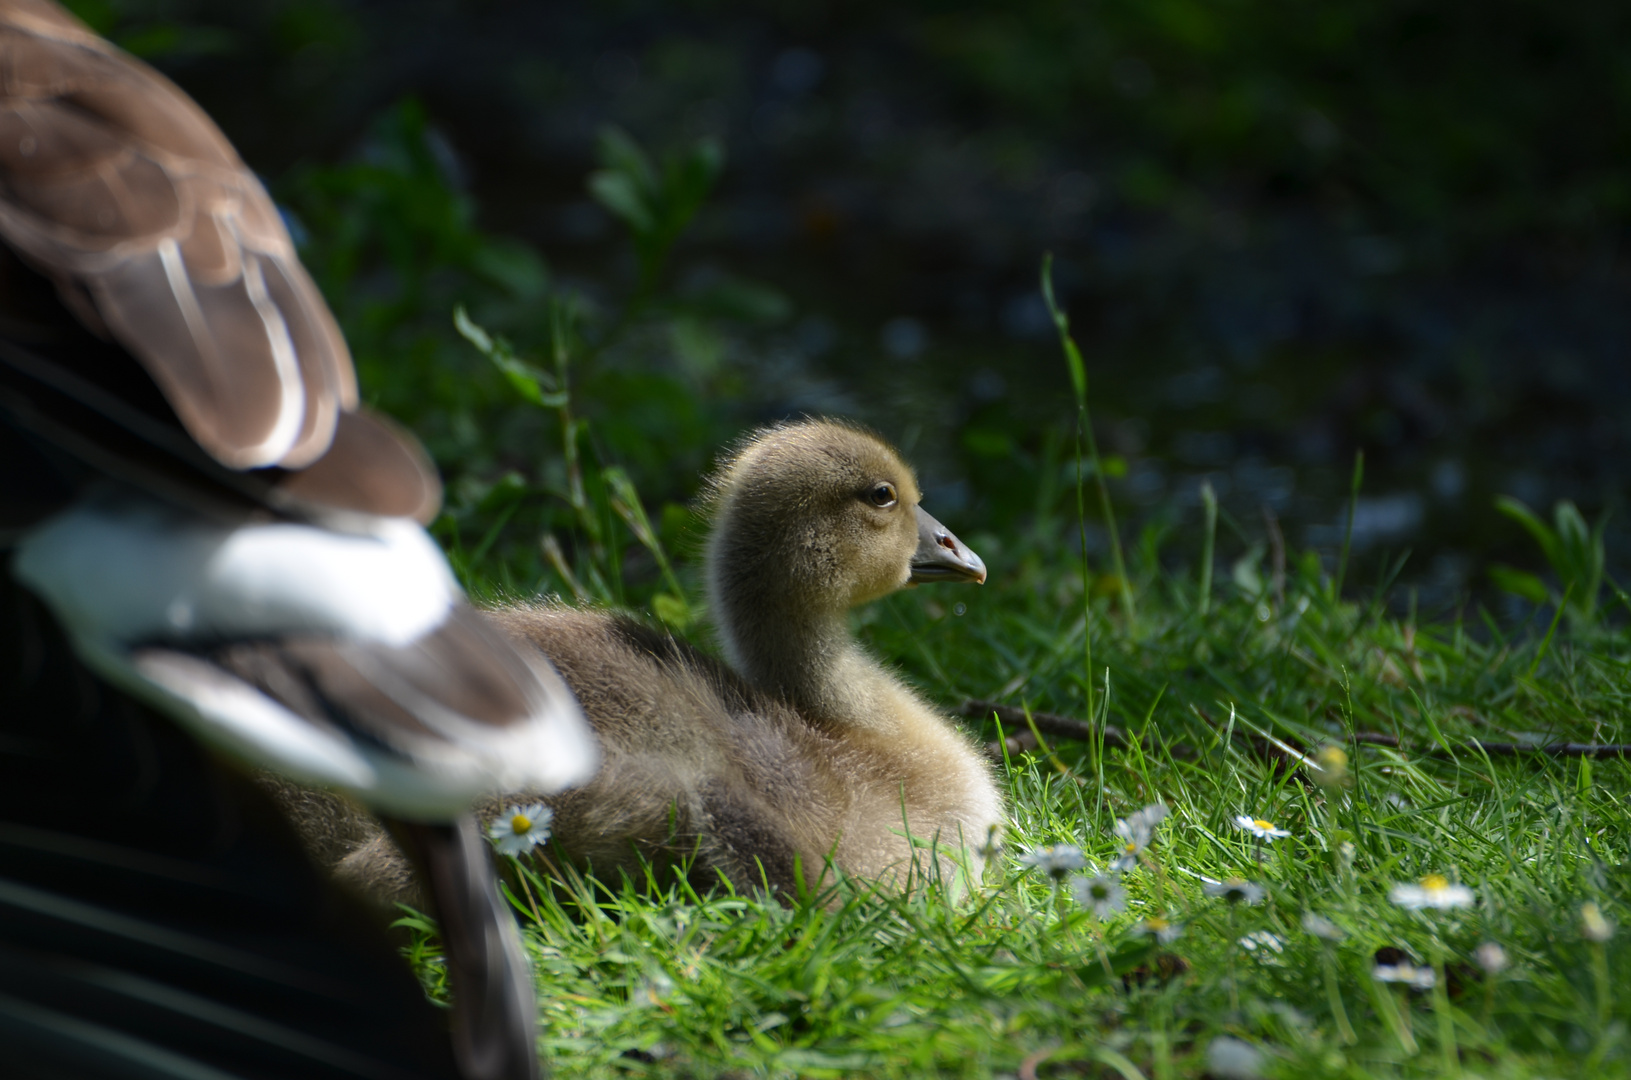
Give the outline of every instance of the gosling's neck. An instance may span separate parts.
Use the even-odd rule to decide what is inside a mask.
[[[853,638],[845,609],[820,608],[761,591],[737,592],[722,596],[715,592],[714,604],[721,641],[731,665],[756,687],[789,701],[804,712],[831,723],[864,728],[885,728],[895,721],[881,700],[896,684]]]

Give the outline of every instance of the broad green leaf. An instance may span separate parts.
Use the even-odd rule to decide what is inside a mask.
[[[508,343],[502,338],[494,338],[472,320],[462,305],[455,309],[454,322],[459,333],[491,360],[514,389],[526,400],[541,407],[558,408],[567,403],[567,394],[555,392],[555,380],[547,373],[515,357]]]
[[[548,290],[549,276],[543,261],[529,245],[514,241],[498,240],[480,245],[472,255],[471,262],[474,269],[493,282],[502,286],[519,299],[527,300],[539,298]]]
[[[588,184],[591,195],[609,211],[621,219],[638,235],[650,234],[657,228],[657,220],[654,212],[633,180],[624,173],[606,170],[591,173]]]
[[[1556,534],[1543,522],[1522,502],[1510,496],[1503,495],[1496,498],[1495,505],[1497,510],[1518,523],[1526,529],[1541,547],[1548,561],[1555,567],[1560,556]]]
[[[615,126],[605,126],[599,133],[597,149],[602,162],[610,170],[624,175],[645,192],[655,192],[658,188],[657,176],[649,158],[636,141],[625,131]]]
[[[1551,597],[1550,591],[1539,577],[1513,567],[1501,564],[1493,564],[1488,569],[1489,576],[1494,584],[1502,590],[1524,598],[1536,603],[1546,603]]]

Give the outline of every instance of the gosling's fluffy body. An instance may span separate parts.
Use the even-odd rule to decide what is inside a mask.
[[[847,610],[909,584],[919,543],[919,489],[911,470],[879,438],[831,421],[807,421],[764,429],[747,439],[712,478],[707,499],[713,518],[706,558],[708,603],[730,666],[624,616],[551,604],[517,605],[490,613],[517,641],[546,655],[573,690],[599,741],[603,764],[588,785],[542,800],[554,809],[553,834],[569,858],[605,877],[636,869],[641,858],[660,864],[689,859],[694,879],[708,885],[722,873],[738,887],[766,886],[787,896],[809,887],[820,884],[829,859],[842,873],[899,888],[934,872],[948,878],[962,865],[977,877],[983,864],[978,852],[1002,818],[1002,802],[985,760],[960,731],[860,647],[849,630]],[[375,845],[356,850],[343,867],[353,877],[388,888],[394,883]]]
[[[540,605],[508,609],[496,615],[517,640],[547,653],[577,694],[602,746],[602,770],[589,785],[544,800],[555,810],[554,835],[570,859],[603,875],[635,870],[641,858],[660,865],[690,856],[694,875],[705,885],[720,872],[740,887],[766,886],[791,896],[797,892],[799,864],[807,887],[817,886],[828,857],[846,874],[901,886],[914,862],[906,831],[926,842],[938,838],[942,856],[968,847],[971,871],[980,866],[977,849],[1000,818],[1001,805],[986,768],[970,743],[879,667],[875,698],[893,697],[889,725],[857,726],[817,722],[788,702],[761,692],[714,659],[632,620],[606,613]],[[931,861],[924,850],[916,872],[953,870],[954,860]]]

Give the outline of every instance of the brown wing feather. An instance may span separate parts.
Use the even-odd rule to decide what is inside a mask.
[[[461,604],[440,628],[406,645],[396,647],[312,636],[254,639],[219,646],[207,655],[210,662],[253,686],[316,725],[343,728],[366,742],[385,747],[407,758],[431,761],[446,743],[483,739],[534,723],[551,714],[576,708],[570,692],[554,673],[527,665],[483,615]]]
[[[277,482],[278,491],[303,503],[391,517],[410,517],[428,525],[440,508],[441,488],[434,469],[415,439],[387,418],[360,407],[357,411],[341,413],[330,450],[316,463]]]
[[[147,368],[188,430],[215,458],[234,468],[307,466],[328,450],[338,414],[357,405],[355,377],[342,335],[294,252],[292,243],[264,189],[203,111],[167,79],[101,40],[58,8],[40,0],[0,0],[0,235],[66,288],[89,294],[105,327]]]

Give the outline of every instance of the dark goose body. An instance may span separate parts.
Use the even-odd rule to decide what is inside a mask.
[[[552,791],[593,772],[593,747],[572,698],[538,654],[517,652],[463,597],[421,523],[437,513],[441,484],[414,438],[360,406],[349,351],[265,189],[214,124],[181,90],[47,0],[0,0],[0,575],[0,1032],[9,1076],[416,1075],[515,1080],[536,1076],[535,1003],[526,960],[469,807],[481,796],[528,783]],[[411,976],[380,933],[356,932],[346,898],[305,864],[295,837],[241,773],[243,764],[342,789],[385,815],[418,862],[445,935],[454,994],[450,1032],[432,1022]]]

